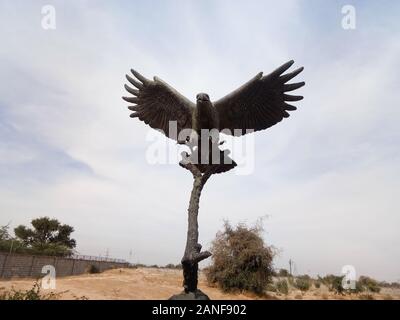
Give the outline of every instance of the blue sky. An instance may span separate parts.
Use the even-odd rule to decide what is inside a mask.
[[[290,118],[267,130],[255,134],[255,170],[253,174],[240,176],[232,173],[212,178],[205,188],[200,211],[200,240],[206,248],[225,220],[253,222],[265,214],[265,240],[281,250],[275,261],[276,267],[286,267],[290,257],[295,261],[298,273],[340,273],[343,265],[354,265],[358,275],[365,274],[388,280],[400,280],[399,202],[398,198],[400,163],[398,119],[400,115],[398,104],[400,42],[399,3],[392,1],[284,1],[280,3],[265,1],[250,1],[246,4],[230,1],[4,1],[0,2],[0,68],[0,224],[27,224],[33,217],[48,215],[75,226],[79,252],[86,254],[104,254],[108,250],[113,257],[127,258],[132,248],[134,261],[163,264],[179,261],[183,252],[186,233],[186,210],[192,178],[176,165],[150,165],[144,156],[150,143],[145,140],[149,130],[143,123],[130,119],[122,99],[124,75],[132,66],[148,77],[157,75],[193,101],[197,92],[208,92],[213,101],[235,89],[260,71],[267,73],[292,58],[306,69],[300,76],[307,83],[301,91],[305,98]],[[355,31],[341,28],[341,7],[348,3],[356,8],[357,25]],[[41,9],[47,3],[56,8],[57,30],[41,29]]]

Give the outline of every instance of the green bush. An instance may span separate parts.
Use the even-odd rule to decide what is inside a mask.
[[[289,289],[287,281],[284,279],[280,280],[279,279],[275,285],[277,290],[277,291],[283,294],[287,295],[289,293]]]
[[[342,286],[342,281],[344,277],[345,276],[326,275],[328,276],[322,277],[324,278],[318,277],[320,281],[328,287],[329,291],[332,291],[338,294],[343,294],[345,290],[344,289]]]
[[[212,263],[205,271],[208,280],[210,284],[217,284],[225,291],[229,291],[237,289],[242,290],[247,290],[261,295],[272,280],[272,262],[274,254],[272,247],[265,246],[262,236],[263,229],[260,223],[250,228],[243,224],[238,225],[233,229],[228,222],[225,221],[224,230],[218,233],[212,244]]]
[[[358,293],[362,292],[366,290],[370,292],[376,293],[380,293],[380,287],[379,282],[369,277],[364,276],[360,276],[359,280],[354,284],[356,284],[355,289],[343,289],[342,283],[344,276],[328,275],[322,278],[318,276],[318,281],[322,282],[327,286],[329,290],[334,292],[338,294],[353,293]]]
[[[85,273],[94,274],[100,273],[100,271],[98,267],[92,264],[91,264],[89,265],[88,265],[85,271],[87,272]]]
[[[278,276],[281,277],[288,277],[289,275],[289,273],[287,269],[280,269],[278,273]]]
[[[351,293],[359,293],[364,291],[365,289],[361,283],[359,282],[361,281],[356,281],[356,286],[355,290],[351,290]]]
[[[338,294],[343,294],[345,290],[342,285],[342,283],[344,276],[334,276],[332,279],[331,286],[329,287],[331,292],[332,291],[333,291]]]
[[[297,277],[294,282],[294,286],[298,289],[302,291],[308,291],[310,288],[311,284],[311,280],[309,278],[303,277]]]
[[[277,289],[274,285],[273,283],[269,283],[269,285],[268,283],[265,290],[271,292],[276,292],[277,290]]]
[[[379,293],[381,289],[379,286],[379,285],[378,281],[366,276],[360,276],[358,282],[360,286],[364,288],[370,292],[377,293]]]
[[[314,284],[315,288],[318,289],[320,288],[321,284],[319,281],[315,281]]]

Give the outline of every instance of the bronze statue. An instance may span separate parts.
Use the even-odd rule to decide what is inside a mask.
[[[304,86],[305,82],[286,83],[303,71],[303,66],[289,73],[284,74],[292,65],[295,61],[291,60],[264,77],[262,71],[239,88],[213,103],[207,93],[199,93],[196,97],[196,104],[192,102],[156,76],[151,81],[134,70],[130,70],[136,79],[126,74],[127,79],[136,89],[125,85],[125,89],[134,96],[122,98],[128,102],[136,105],[127,107],[133,112],[130,116],[139,119],[155,129],[161,130],[166,136],[175,140],[181,144],[186,144],[191,148],[192,154],[187,154],[180,165],[193,173],[194,182],[188,211],[189,215],[186,249],[182,261],[185,291],[180,295],[174,296],[173,299],[202,298],[209,298],[197,289],[197,279],[198,263],[212,254],[207,251],[201,252],[201,246],[198,242],[198,226],[197,219],[201,192],[204,185],[210,176],[215,173],[226,172],[236,166],[235,162],[227,156],[227,152],[219,150],[218,161],[210,162],[211,154],[221,143],[217,137],[211,135],[207,136],[209,148],[203,152],[201,148],[202,130],[210,130],[218,133],[222,131],[227,134],[238,136],[268,128],[279,122],[284,118],[290,117],[288,111],[296,110],[296,107],[286,102],[302,100],[302,96],[285,94]],[[171,121],[176,124],[177,132],[187,131],[197,133],[198,138],[193,148],[191,135],[185,134],[183,139],[169,129]],[[205,152],[206,156],[202,158]]]

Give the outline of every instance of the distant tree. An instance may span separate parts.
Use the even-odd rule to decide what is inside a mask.
[[[29,228],[23,225],[20,225],[13,230],[18,241],[19,240],[27,247],[42,251],[52,255],[68,255],[72,253],[72,249],[76,247],[76,241],[71,238],[71,234],[74,230],[74,228],[65,224],[61,224],[58,220],[45,217],[34,219],[31,222],[33,228]]]
[[[7,252],[14,252],[21,249],[24,245],[19,241],[13,237],[9,234],[9,224],[2,226],[0,226],[0,251]]]
[[[400,283],[396,282],[388,283],[390,282],[383,281],[378,283],[379,287],[389,288],[400,289]]]
[[[5,241],[10,239],[10,236],[8,231],[9,227],[8,223],[7,225],[1,226],[0,227],[0,241]]]
[[[288,277],[289,275],[289,273],[287,269],[280,269],[278,273],[278,276],[281,277]]]

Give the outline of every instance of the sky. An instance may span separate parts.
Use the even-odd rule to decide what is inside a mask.
[[[210,178],[203,192],[199,212],[200,242],[207,249],[226,218],[233,224],[243,222],[251,225],[264,216],[264,240],[278,250],[274,262],[275,268],[288,268],[289,259],[293,260],[297,274],[340,274],[344,265],[353,265],[358,275],[367,275],[386,281],[400,281],[400,203],[400,132],[398,125],[400,115],[398,98],[400,61],[400,3],[393,1],[251,1],[245,2],[217,1],[10,1],[0,0],[0,225],[29,224],[34,217],[49,216],[74,226],[78,252],[82,254],[108,256],[149,264],[179,263],[184,251],[187,223],[187,209],[192,183],[192,175],[175,164],[151,164],[146,157],[150,144],[151,128],[131,117],[123,100],[125,75],[132,67],[149,78],[157,75],[194,102],[197,92],[207,92],[214,101],[235,89],[261,71],[267,74],[288,60],[295,59],[295,67],[305,66],[305,70],[297,78],[307,84],[297,92],[306,98],[297,103],[298,109],[291,116],[270,129],[253,134],[255,148],[249,152],[255,167],[246,174],[231,172]],[[342,7],[350,4],[355,8],[356,29],[344,29]],[[52,5],[56,14],[56,29],[44,29],[42,7]],[[177,154],[180,149],[169,140],[168,151]],[[233,150],[231,157],[241,158],[241,150]]]

